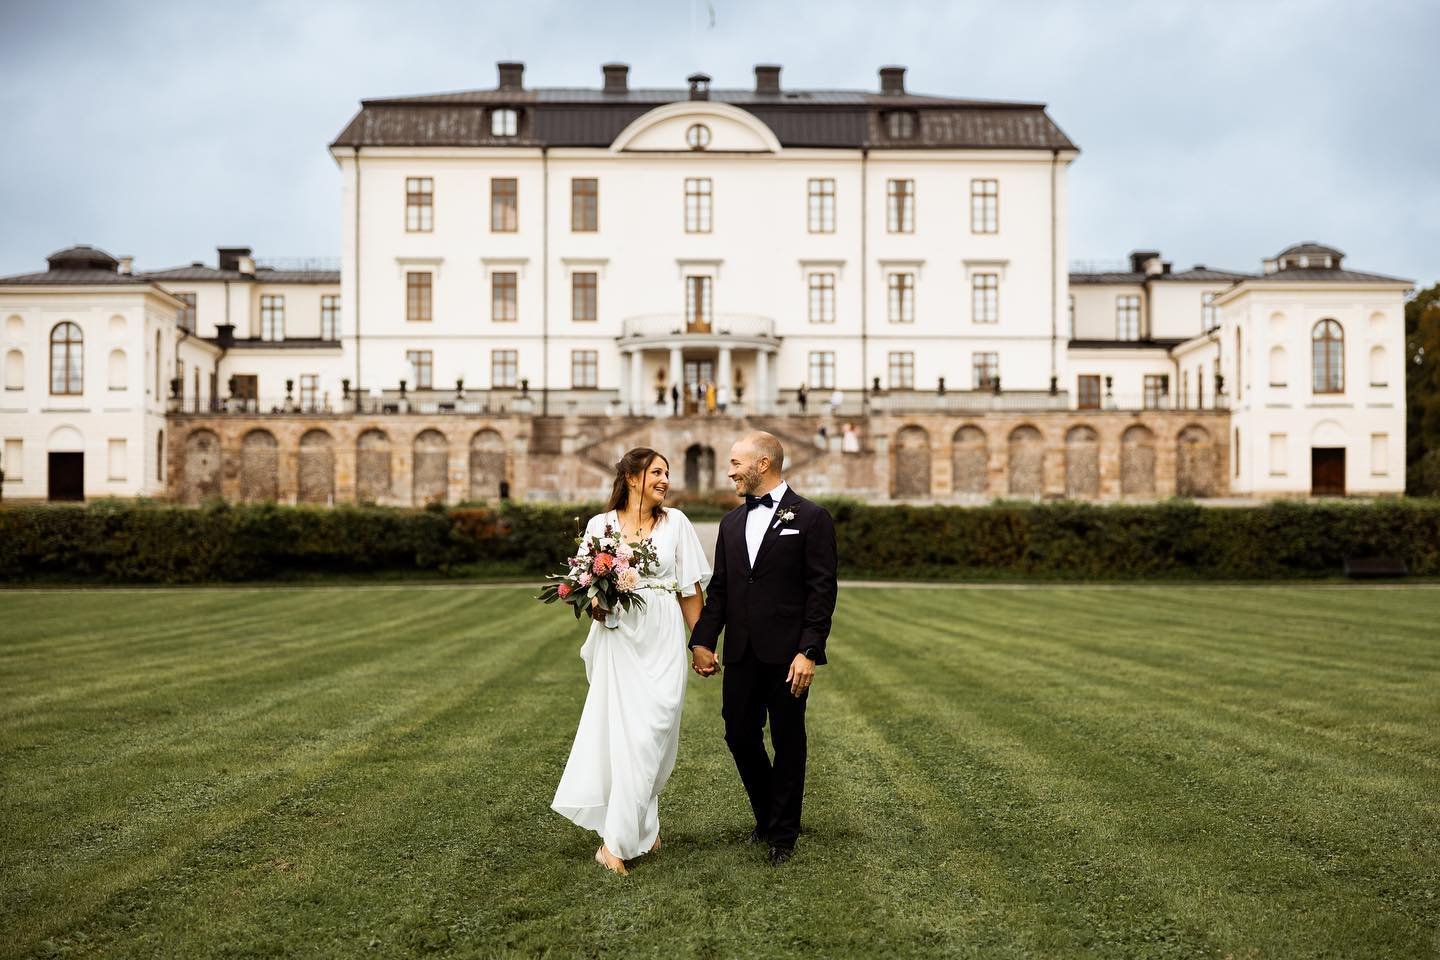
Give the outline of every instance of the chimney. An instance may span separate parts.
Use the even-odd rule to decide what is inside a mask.
[[[524,66],[523,62],[513,61],[501,61],[497,63],[499,78],[498,89],[504,91],[518,91],[523,89],[523,74]]]
[[[217,251],[218,257],[218,269],[240,271],[240,260],[251,256],[252,250],[248,247],[218,247]]]
[[[711,78],[703,73],[695,73],[687,78],[689,85],[689,100],[709,100],[709,86]]]
[[[239,257],[237,267],[242,276],[246,276],[253,277],[256,272],[256,264],[254,258],[249,255],[247,250],[247,253]]]
[[[603,93],[608,94],[624,94],[628,92],[628,65],[621,63],[607,63],[602,65],[604,80]]]
[[[879,69],[879,73],[881,85],[881,93],[885,95],[905,95],[904,78],[906,68],[902,66],[884,66]]]
[[[1131,272],[1149,274],[1153,272],[1157,272],[1158,268],[1152,269],[1146,265],[1151,261],[1158,261],[1160,257],[1160,251],[1144,250],[1136,250],[1131,252],[1129,256]]]
[[[781,65],[760,64],[755,66],[755,93],[777,95],[781,92],[780,83]]]
[[[132,275],[133,271],[133,256],[122,256],[118,258],[117,272],[121,275]]]

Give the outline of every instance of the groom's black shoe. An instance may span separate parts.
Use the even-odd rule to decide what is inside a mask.
[[[765,844],[767,841],[764,832],[758,826],[753,828],[746,841],[748,844],[757,845]]]
[[[789,861],[794,856],[794,847],[771,846],[769,853],[769,861],[772,866],[779,866]]]

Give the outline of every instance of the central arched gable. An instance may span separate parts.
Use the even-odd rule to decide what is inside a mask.
[[[650,110],[632,122],[615,138],[610,148],[612,152],[660,152],[731,153],[737,152],[778,153],[782,146],[771,129],[750,112],[728,104],[708,101],[679,101]],[[692,124],[704,124],[709,130],[709,142],[703,150],[693,150],[687,141],[687,132]]]

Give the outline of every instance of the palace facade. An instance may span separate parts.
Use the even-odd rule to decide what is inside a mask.
[[[1155,251],[1137,251],[1111,270],[1067,270],[1066,185],[1079,149],[1039,105],[910,94],[901,67],[882,67],[875,92],[787,89],[776,66],[757,66],[753,90],[715,90],[701,73],[677,89],[632,89],[625,65],[605,64],[600,88],[527,88],[521,64],[504,62],[494,89],[366,101],[329,147],[340,173],[341,254],[338,263],[263,261],[248,248],[220,247],[216,262],[149,271],[85,246],[54,253],[44,272],[0,278],[4,391],[0,409],[7,497],[64,499],[136,495],[332,503],[581,498],[603,494],[618,453],[641,443],[672,453],[677,486],[689,492],[727,488],[722,461],[733,437],[756,426],[785,439],[796,484],[815,492],[976,502],[999,496],[1118,498],[1401,493],[1404,480],[1403,304],[1409,281],[1349,269],[1337,249],[1307,242],[1286,249],[1253,273],[1204,267],[1176,270]]]

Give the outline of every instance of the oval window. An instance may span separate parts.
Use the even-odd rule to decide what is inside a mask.
[[[686,137],[689,147],[693,150],[703,150],[710,144],[711,132],[706,125],[697,123],[690,126],[687,130]]]

